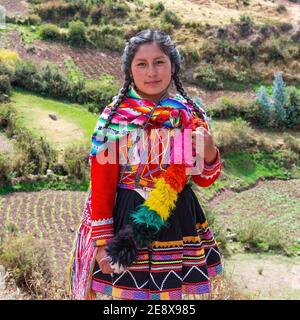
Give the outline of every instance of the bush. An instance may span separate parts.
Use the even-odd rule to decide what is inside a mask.
[[[181,22],[178,16],[173,12],[169,10],[165,10],[162,17],[162,22],[165,23],[169,23],[173,25],[175,27],[180,27],[181,23]]]
[[[69,20],[73,19],[74,15],[79,12],[83,9],[85,9],[87,4],[84,3],[84,1],[78,2],[80,1],[75,1],[78,3],[70,2],[65,2],[61,0],[50,0],[52,1],[48,1],[41,4],[36,7],[36,11],[42,19],[46,21],[61,22],[65,20]]]
[[[81,46],[85,44],[86,42],[86,29],[84,23],[80,21],[73,21],[69,23],[69,32],[68,39],[73,46]]]
[[[11,163],[11,159],[5,154],[1,152],[0,155],[0,186],[7,186],[10,182],[10,175],[12,170]]]
[[[78,146],[73,145],[67,147],[64,152],[64,157],[65,169],[67,170],[68,174],[75,178],[78,181],[83,182],[88,181],[90,177],[89,176],[90,173],[89,168],[89,149],[82,145]]]
[[[24,160],[23,167],[18,168],[18,175],[39,174],[45,174],[47,170],[52,165],[57,162],[57,151],[53,149],[47,141],[42,137],[36,137],[24,128],[20,128],[15,131],[16,137],[16,142],[18,147],[22,152],[24,156]]]
[[[101,8],[99,6],[95,5],[94,5],[90,11],[90,13],[91,19],[93,24],[97,24],[99,23],[101,18],[103,17],[103,13]]]
[[[41,27],[41,29],[40,34],[42,39],[47,40],[60,40],[61,38],[60,30],[56,25],[52,24],[46,24]]]
[[[281,129],[286,128],[290,128],[296,126],[300,124],[300,94],[296,88],[292,87],[286,88],[281,75],[279,72],[276,72],[275,77],[272,88],[272,98],[268,95],[264,87],[261,87],[257,95],[256,100],[258,107],[258,112],[260,113],[260,117],[258,117],[258,124],[264,127],[272,127]]]
[[[296,87],[291,86],[286,88],[286,93],[287,97],[286,101],[287,127],[290,128],[296,126],[300,124],[300,91],[295,88]]]
[[[200,55],[199,50],[195,47],[191,45],[185,45],[187,46],[182,46],[178,48],[184,60],[184,61],[187,65],[201,61],[200,60]]]
[[[115,78],[107,74],[103,74],[98,81],[87,82],[84,89],[83,89],[79,98],[80,103],[91,103],[95,104],[99,106],[99,110],[97,112],[104,108],[104,106],[108,105],[111,101],[113,96],[115,96],[118,92],[118,88],[115,82]]]
[[[235,98],[235,99],[227,97],[228,96],[223,96],[218,100],[216,104],[212,106],[209,110],[212,117],[216,118],[220,118],[224,119],[232,117],[245,117],[245,116],[249,111],[249,101],[242,98]]]
[[[42,69],[40,74],[41,78],[41,93],[47,96],[49,96],[57,98],[69,96],[68,95],[70,89],[70,85],[64,74],[62,73],[57,65],[46,63],[48,64],[44,65]]]
[[[17,86],[22,87],[29,90],[38,92],[41,88],[41,79],[37,69],[35,63],[31,61],[20,61],[16,66],[15,74],[15,78],[13,84]]]
[[[165,9],[165,8],[162,2],[161,1],[155,4],[151,4],[150,7],[151,11],[150,12],[150,17],[156,17],[160,15]]]
[[[218,130],[215,134],[216,142],[222,154],[228,154],[238,152],[244,152],[248,150],[254,150],[257,144],[257,138],[255,132],[249,125],[246,121],[238,118],[228,124],[224,124],[220,126]]]
[[[297,154],[299,155],[300,153],[300,143],[296,138],[289,134],[285,133],[283,134],[284,142],[285,146],[286,144],[286,148],[291,150]]]
[[[37,239],[31,234],[20,233],[16,227],[8,227],[7,225],[6,229],[11,229],[11,231],[6,230],[1,232],[2,234],[2,240],[0,244],[0,260],[4,267],[9,270],[9,277],[14,280],[17,286],[39,298],[45,298],[48,296],[48,292],[53,275],[51,269],[52,263],[49,254],[49,243],[43,240]]]
[[[21,60],[17,52],[5,49],[0,49],[0,64],[6,66],[6,68],[7,68],[13,71],[17,63]]]
[[[297,153],[293,151],[290,149],[281,149],[280,152],[280,163],[284,168],[289,169],[290,169],[292,165],[296,165],[299,160],[299,153]]]
[[[286,251],[287,247],[286,235],[288,234],[288,230],[284,230],[284,228],[280,225],[274,225],[267,216],[262,216],[258,218],[248,217],[244,217],[238,221],[240,221],[236,231],[237,231],[237,239],[241,242],[250,246],[249,250],[260,251],[264,251],[275,250]]]
[[[162,21],[160,25],[160,29],[164,32],[171,35],[172,34],[174,30],[174,26],[170,23],[164,22]]]
[[[93,26],[89,27],[87,31],[87,36],[90,42],[94,44],[96,47],[105,49],[109,49],[115,51],[122,51],[124,47],[125,43],[125,41],[123,37],[123,32],[121,28],[111,25],[107,25],[99,27]]]
[[[207,65],[202,65],[196,68],[196,69],[194,73],[193,78],[199,86],[211,90],[215,90],[222,89],[223,85],[211,64],[205,64]]]
[[[41,22],[41,17],[39,15],[35,14],[30,14],[27,18],[27,24],[32,25],[39,25]]]
[[[0,94],[4,94],[9,95],[11,94],[11,85],[9,76],[5,75],[0,75]]]
[[[2,105],[0,109],[0,128],[5,130],[6,133],[8,137],[12,137],[14,131],[16,127],[16,109],[12,107],[9,105]]]
[[[117,1],[109,0],[105,0],[105,2],[103,8],[103,13],[106,17],[111,18],[123,18],[127,16],[130,9],[125,3],[121,3]]]
[[[255,117],[255,121],[259,126],[266,127],[273,127],[274,118],[273,117],[274,108],[273,106],[270,98],[266,91],[265,87],[261,86],[256,96],[257,104],[257,111],[252,115],[257,117]]]

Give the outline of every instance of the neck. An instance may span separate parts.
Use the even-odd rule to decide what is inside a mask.
[[[160,100],[163,100],[168,98],[169,96],[168,87],[165,91],[158,95],[152,96],[147,95],[140,91],[135,87],[135,89],[142,98],[149,100],[157,104]]]

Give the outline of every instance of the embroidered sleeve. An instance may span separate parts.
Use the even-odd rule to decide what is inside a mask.
[[[216,148],[217,152],[216,158],[215,158],[213,162],[209,163],[204,162],[204,167],[202,172],[198,175],[192,175],[192,180],[199,186],[203,187],[207,187],[214,183],[217,179],[221,173],[222,169],[222,165],[220,159],[220,152],[218,148]],[[208,118],[205,112],[201,107],[200,110],[204,116],[204,119],[207,125],[208,130],[210,133],[210,128]]]
[[[207,187],[214,183],[214,181],[218,178],[221,173],[222,169],[222,165],[220,161],[220,153],[218,147],[217,150],[217,155],[213,163],[207,164],[204,160],[204,167],[202,173],[198,175],[192,175],[192,178],[195,183],[199,186],[203,187]]]
[[[119,172],[118,156],[116,163],[110,163],[100,164],[98,161],[96,156],[91,157],[91,205],[92,211],[91,215],[92,225],[92,231],[91,236],[94,241],[94,246],[101,246],[106,244],[109,239],[113,238],[114,234],[113,219],[113,211],[115,203],[115,199],[118,182]],[[103,155],[108,150],[102,151]],[[117,145],[117,156],[118,154],[118,143]]]

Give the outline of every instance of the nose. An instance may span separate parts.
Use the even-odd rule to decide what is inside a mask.
[[[150,63],[147,71],[147,75],[150,77],[155,77],[157,75],[157,71],[155,65],[151,64]]]

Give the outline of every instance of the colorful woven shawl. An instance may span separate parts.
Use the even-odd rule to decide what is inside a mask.
[[[183,164],[170,164],[165,172],[164,172],[155,180],[154,189],[150,191],[148,199],[130,216],[130,223],[124,230],[120,230],[109,243],[106,250],[110,259],[110,263],[115,273],[120,273],[132,264],[137,254],[137,249],[149,245],[155,238],[156,233],[161,229],[161,227],[166,225],[169,217],[176,205],[178,195],[187,183],[186,166]],[[207,128],[207,124],[204,111],[202,109],[203,119],[200,119],[191,106],[187,103],[178,95],[175,99],[169,98],[160,101],[157,105],[153,102],[141,98],[131,86],[126,96],[114,114],[106,132],[102,132],[113,103],[113,102],[105,108],[99,118],[94,132],[92,136],[92,145],[90,155],[90,160],[100,152],[106,149],[109,143],[127,135],[134,130],[141,129],[147,122],[149,126],[173,129],[174,128],[195,130],[198,126],[203,126]],[[92,261],[86,261],[87,265],[84,269],[89,273],[83,281],[84,275],[74,275],[74,261],[73,264],[73,283],[77,281],[74,277],[80,278],[81,286],[88,286],[91,279],[91,273],[94,265]],[[94,252],[92,247],[90,247],[90,251],[85,248],[86,259],[94,260]],[[85,239],[79,242],[84,243],[91,246],[91,241]],[[87,291],[85,287],[85,298],[88,298]],[[106,142],[104,139],[105,135],[109,138]],[[86,236],[91,236],[89,231]],[[127,126],[119,126],[120,123]]]

